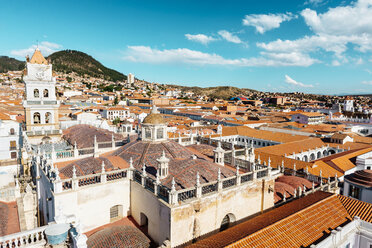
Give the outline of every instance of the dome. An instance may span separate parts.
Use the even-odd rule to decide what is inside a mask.
[[[359,185],[366,187],[372,187],[372,170],[360,170],[345,176],[345,180],[351,183]]]
[[[108,227],[93,234],[88,238],[87,243],[88,248],[104,248],[108,247],[123,248],[146,248],[150,247],[150,241],[141,231],[134,227],[130,226],[111,226],[113,227]]]
[[[308,180],[307,179],[295,176],[280,176],[282,177],[278,177],[275,182],[281,182],[287,184],[291,186],[297,190],[299,186],[300,187],[303,188],[304,185],[307,189],[313,188],[312,187],[312,182],[311,182]]]
[[[150,124],[154,125],[161,124],[166,124],[166,123],[163,117],[158,111],[156,106],[154,105],[150,114],[146,117],[145,118],[142,123],[145,124]]]

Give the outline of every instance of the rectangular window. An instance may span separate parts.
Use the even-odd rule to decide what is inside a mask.
[[[145,136],[147,139],[151,139],[151,130],[147,128],[145,130]]]
[[[350,185],[349,190],[349,196],[355,198],[355,199],[359,199],[360,197],[360,188],[356,187],[352,185]]]
[[[163,137],[163,129],[161,128],[162,129],[158,129],[157,132],[157,139],[162,139]]]
[[[11,159],[17,159],[17,152],[11,152]]]
[[[17,148],[17,146],[16,141],[10,141],[10,151],[16,150]]]

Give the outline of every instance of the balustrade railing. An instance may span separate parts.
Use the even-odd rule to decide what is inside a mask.
[[[229,178],[222,181],[222,185],[224,189],[230,187],[234,186],[235,184],[236,186],[236,182],[237,178],[235,177],[233,178]]]
[[[147,177],[146,179],[145,177],[145,188],[151,191],[152,192],[154,192],[155,188],[154,183],[155,181],[152,179]]]
[[[66,180],[62,180],[62,189],[64,190],[68,190],[72,189],[72,179],[68,179]]]
[[[203,195],[214,192],[218,191],[218,184],[217,182],[213,182],[208,184],[202,185],[202,195]]]
[[[258,180],[260,178],[266,177],[268,174],[268,169],[264,168],[264,169],[259,170],[261,171],[257,171],[257,176]]]
[[[112,142],[111,141],[109,142],[104,142],[98,143],[98,148],[111,148],[112,146]]]
[[[139,171],[135,171],[133,175],[133,179],[137,182],[141,184],[142,183],[141,179],[142,181],[142,177],[140,172]]]
[[[177,200],[180,201],[185,201],[189,199],[197,197],[196,196],[196,188],[192,188],[194,189],[187,189],[182,191],[178,191],[177,194],[177,198],[178,196]]]
[[[79,155],[83,155],[92,154],[94,153],[94,148],[80,148],[82,149],[78,149],[78,151]]]
[[[79,187],[93,184],[100,183],[101,181],[101,177],[100,175],[97,175],[93,176],[80,178],[78,179],[78,183]]]
[[[1,237],[0,238],[0,248],[4,248],[23,247],[38,247],[37,245],[43,246],[46,242],[45,236],[44,232],[47,226],[43,226],[35,229],[21,232]]]
[[[163,186],[159,185],[158,186],[158,197],[168,203],[169,203],[169,189]]]
[[[241,183],[246,183],[244,182],[252,181],[253,179],[253,173],[251,172],[248,174],[243,174],[241,177]]]
[[[112,181],[117,179],[126,178],[127,176],[127,171],[125,170],[121,171],[118,172],[116,171],[107,172],[107,181]]]

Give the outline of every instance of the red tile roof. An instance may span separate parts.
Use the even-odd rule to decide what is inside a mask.
[[[14,200],[14,202],[0,202],[0,237],[14,233],[20,232],[20,227],[18,215],[18,209],[17,204]]]

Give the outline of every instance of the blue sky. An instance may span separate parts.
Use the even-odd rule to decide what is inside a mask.
[[[178,0],[174,1],[65,1],[20,1],[2,1],[0,20],[0,54],[22,59],[27,54],[31,54],[39,40],[39,47],[45,55],[61,49],[74,49],[88,53],[107,66],[127,74],[131,72],[137,77],[151,82],[170,83],[202,87],[224,85],[229,85],[266,91],[290,92],[297,91],[326,94],[349,93],[372,93],[372,0],[341,1],[337,0],[291,0],[283,1],[271,0],[253,1],[249,0],[211,1]]]

